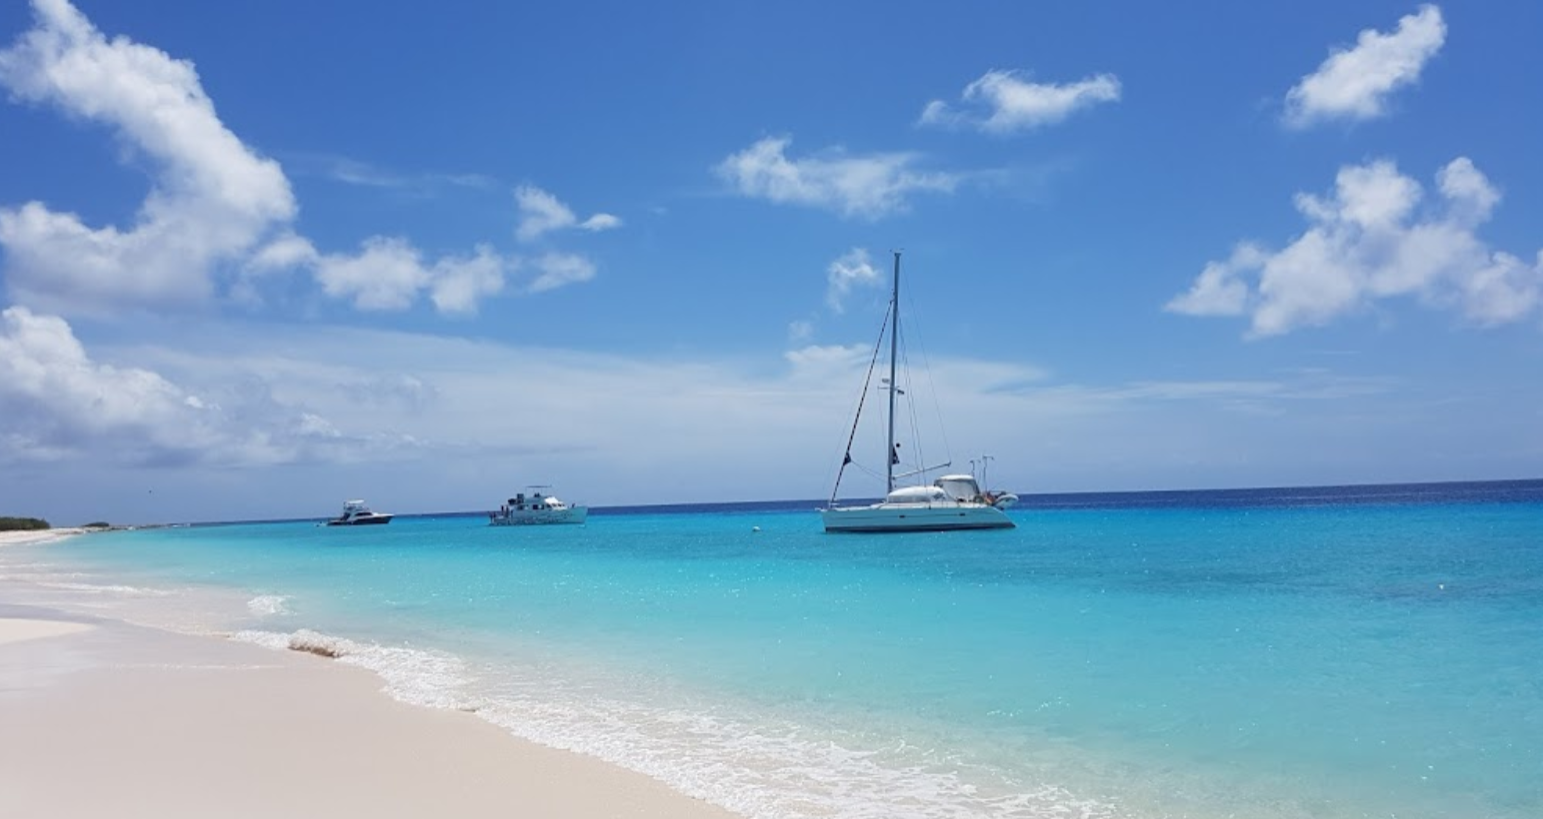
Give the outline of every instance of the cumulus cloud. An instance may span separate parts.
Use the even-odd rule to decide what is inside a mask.
[[[346,450],[363,442],[345,438],[327,419],[301,408],[237,395],[217,396],[192,393],[150,370],[118,367],[93,361],[63,318],[35,314],[22,306],[0,311],[0,416],[6,419],[0,430],[0,461],[52,461],[88,457],[106,464],[149,466],[200,464],[228,466],[276,464],[335,454],[329,446]]]
[[[477,247],[475,255],[468,257],[447,257],[437,262],[431,275],[430,298],[441,313],[471,314],[476,312],[481,297],[494,295],[503,290],[505,270],[512,267],[512,263],[501,258],[486,245]]]
[[[1341,168],[1334,192],[1325,198],[1299,193],[1295,204],[1311,226],[1286,247],[1275,253],[1247,243],[1238,246],[1227,261],[1207,264],[1188,292],[1173,298],[1164,309],[1190,315],[1249,315],[1253,336],[1277,335],[1304,326],[1323,324],[1384,299],[1413,295],[1428,304],[1458,310],[1467,319],[1484,326],[1516,321],[1534,312],[1543,289],[1543,251],[1530,263],[1508,253],[1492,250],[1475,233],[1500,201],[1500,193],[1467,157],[1459,157],[1437,173],[1438,200],[1422,208],[1424,192],[1419,182],[1401,174],[1389,160]]]
[[[1417,81],[1424,66],[1444,45],[1446,29],[1440,10],[1435,5],[1424,5],[1416,13],[1400,18],[1396,32],[1386,34],[1370,29],[1361,31],[1354,48],[1334,51],[1312,74],[1306,76],[1287,93],[1283,120],[1289,127],[1302,128],[1329,119],[1364,120],[1378,117],[1387,113],[1387,99],[1396,90]]]
[[[191,64],[121,37],[110,41],[66,0],[35,0],[35,27],[0,54],[0,79],[18,100],[55,106],[69,114],[109,126],[159,168],[156,183],[129,228],[87,226],[76,214],[57,212],[36,200],[17,208],[0,208],[0,240],[7,252],[7,282],[21,299],[86,310],[196,302],[213,290],[207,273],[212,264],[241,256],[274,227],[292,220],[296,206],[288,182],[277,163],[252,151],[221,123]]]
[[[592,232],[597,232],[616,228],[623,224],[618,217],[605,213],[596,213],[580,223],[572,210],[553,195],[537,187],[527,185],[519,187],[515,193],[519,214],[519,222],[515,235],[522,241],[533,241],[550,232],[575,228]]]
[[[898,153],[851,156],[836,148],[819,156],[791,159],[785,153],[792,139],[785,137],[762,139],[743,151],[731,155],[717,165],[714,172],[742,195],[782,204],[794,204],[829,209],[849,217],[877,218],[906,209],[907,197],[916,192],[953,192],[959,181],[958,175],[913,170],[919,159],[915,154]]]
[[[879,271],[872,265],[867,250],[859,248],[854,248],[831,263],[827,269],[828,283],[826,301],[831,310],[838,313],[843,312],[845,298],[853,288],[863,286],[870,286],[879,282],[881,278]]]
[[[376,236],[366,240],[359,255],[323,254],[291,228],[298,206],[280,165],[249,148],[221,122],[191,63],[121,37],[110,40],[66,0],[33,0],[35,26],[0,54],[0,80],[18,100],[52,106],[70,115],[111,127],[129,149],[148,158],[154,171],[151,189],[130,226],[89,226],[76,214],[56,211],[38,200],[0,209],[0,246],[5,247],[5,280],[15,300],[65,313],[107,313],[129,308],[165,308],[203,303],[215,295],[224,273],[232,299],[256,303],[261,278],[283,272],[310,271],[328,295],[349,299],[361,310],[404,309],[425,293],[441,313],[473,313],[480,298],[501,292],[508,263],[481,246],[468,258],[447,256],[428,265],[406,240]],[[598,231],[619,224],[615,217],[600,213],[577,227]],[[378,175],[370,177],[372,184],[396,184]]]
[[[309,240],[292,233],[285,233],[276,237],[253,253],[246,263],[248,269],[259,273],[291,269],[313,265],[319,258],[319,254]]]
[[[352,300],[357,309],[369,311],[406,310],[426,290],[441,313],[474,313],[480,297],[498,293],[503,289],[505,271],[515,264],[502,258],[486,246],[479,246],[475,255],[467,258],[445,257],[426,265],[418,249],[404,239],[377,236],[366,240],[358,254],[327,254],[315,259],[316,277],[328,295]]]
[[[966,108],[958,111],[939,99],[925,105],[919,124],[971,127],[987,133],[1005,135],[1059,123],[1075,112],[1101,103],[1119,101],[1122,86],[1113,74],[1100,74],[1069,84],[1037,83],[1026,80],[1022,72],[992,70],[968,85],[961,94]]]

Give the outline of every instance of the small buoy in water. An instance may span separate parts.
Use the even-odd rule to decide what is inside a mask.
[[[1443,590],[1445,589],[1445,585],[1446,584],[1442,583],[1437,585],[1439,590]]]
[[[761,531],[759,526],[754,526],[752,529],[753,532],[759,532]]]

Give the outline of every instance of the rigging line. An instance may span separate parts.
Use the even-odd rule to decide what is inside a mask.
[[[872,353],[868,370],[859,399],[857,410],[844,452],[842,463],[839,469],[828,506],[834,507],[843,474],[847,465],[852,463],[850,452],[861,416],[884,337],[892,314],[898,310],[898,305],[894,305],[893,309],[887,311]]]
[[[924,369],[928,383],[928,391],[932,399],[934,415],[945,452],[944,460],[951,463],[952,459],[951,445],[948,439],[947,432],[948,425],[944,423],[940,403],[938,398],[939,392],[931,374],[930,361],[922,335],[918,333],[917,338]],[[912,316],[916,315],[918,311],[912,309]],[[914,319],[907,324],[916,325]]]
[[[927,461],[923,448],[913,381],[909,364],[909,330],[903,330],[901,335],[902,357],[905,363],[904,371],[906,380],[907,410],[909,418],[911,440],[915,461],[914,466],[918,474],[924,475],[921,483],[926,484],[925,476]],[[934,391],[933,399],[936,405],[935,388],[930,380],[930,370],[928,373],[929,389]],[[908,320],[907,327],[914,326],[916,322]],[[927,366],[923,344],[923,353],[924,367]],[[919,332],[916,338],[920,339]]]
[[[906,457],[918,459],[914,465],[908,461],[905,465],[909,467],[918,466],[925,462],[923,454],[920,449],[920,438],[915,411],[911,370],[909,364],[909,330],[903,330],[900,338],[899,349],[899,356],[901,363],[896,379],[904,379],[904,384],[901,393],[905,400],[904,406],[906,418],[908,441],[911,445],[911,454]]]

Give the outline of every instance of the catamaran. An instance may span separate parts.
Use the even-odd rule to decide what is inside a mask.
[[[826,532],[905,532],[1013,528],[1015,524],[1003,510],[1018,499],[1011,493],[995,494],[982,490],[973,475],[945,474],[929,485],[925,483],[926,472],[946,468],[949,464],[920,468],[897,475],[894,468],[901,463],[895,433],[896,399],[902,392],[896,379],[900,328],[899,300],[900,284],[900,252],[895,254],[891,300],[885,321],[889,331],[889,377],[881,387],[888,393],[886,473],[886,496],[882,501],[866,505],[840,506],[836,501],[845,467],[853,463],[851,449],[859,421],[855,419],[828,506],[820,511]],[[923,483],[897,487],[897,481],[920,476]],[[878,351],[877,346],[867,374],[870,382]],[[858,414],[860,418],[863,401],[859,403]]]

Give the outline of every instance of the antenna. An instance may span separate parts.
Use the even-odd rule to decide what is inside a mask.
[[[995,456],[984,454],[980,457],[981,469],[980,483],[983,490],[989,487],[987,479],[987,468],[989,461],[994,460]],[[972,466],[972,476],[973,474],[973,465],[975,462],[972,458],[971,462]]]

